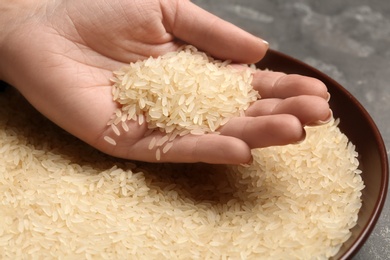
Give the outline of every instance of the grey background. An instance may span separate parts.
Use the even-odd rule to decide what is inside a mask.
[[[288,1],[276,0],[194,0],[193,2],[214,14],[268,41],[271,48],[282,52],[299,59],[318,69],[336,80],[353,94],[372,116],[382,134],[389,156],[390,139],[390,2],[386,0],[333,0],[321,1],[299,0]],[[390,194],[388,194],[386,203],[381,216],[375,228],[366,243],[353,260],[390,259]]]

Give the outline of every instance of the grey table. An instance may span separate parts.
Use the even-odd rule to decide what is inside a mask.
[[[280,51],[303,61],[325,73],[340,83],[354,95],[372,116],[383,136],[389,156],[390,140],[390,2],[386,0],[333,0],[321,1],[299,0],[288,1],[276,0],[194,0],[193,2],[212,13],[270,42],[270,48]],[[354,260],[390,259],[390,194],[388,194],[386,203],[381,216],[374,230],[364,246],[354,258]]]

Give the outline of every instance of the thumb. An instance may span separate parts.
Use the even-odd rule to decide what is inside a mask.
[[[239,63],[255,63],[263,58],[268,48],[268,43],[259,38],[216,16],[206,11],[187,0],[179,0],[177,1],[163,1],[162,8],[166,29],[176,37],[185,42],[193,45],[217,58],[225,60],[229,59]],[[176,2],[176,4],[171,3]]]

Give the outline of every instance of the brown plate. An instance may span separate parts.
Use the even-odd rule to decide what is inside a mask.
[[[371,117],[361,104],[343,87],[325,74],[302,62],[279,52],[270,50],[262,61],[257,64],[259,68],[263,69],[267,68],[271,70],[284,72],[290,74],[300,74],[317,78],[326,84],[331,95],[330,105],[333,111],[335,118],[340,118],[340,129],[350,140],[356,147],[359,156],[360,168],[362,171],[362,177],[366,186],[362,193],[362,200],[363,204],[358,216],[357,224],[352,230],[352,236],[343,245],[338,253],[333,259],[348,259],[357,253],[369,236],[373,229],[381,213],[386,197],[389,176],[388,167],[388,160],[385,146],[379,130]]]

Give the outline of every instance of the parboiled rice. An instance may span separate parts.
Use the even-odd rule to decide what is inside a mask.
[[[113,126],[114,133],[119,136],[118,128],[114,126],[120,122],[119,118],[126,118],[130,120],[137,120],[141,126],[146,121],[149,129],[159,130],[165,133],[167,139],[173,140],[175,136],[182,136],[188,134],[198,135],[211,132],[215,133],[218,128],[226,123],[230,118],[242,115],[252,102],[259,98],[259,94],[251,87],[253,70],[249,66],[240,70],[229,66],[229,61],[223,61],[216,60],[192,46],[188,45],[182,47],[177,51],[168,53],[162,56],[132,63],[114,72],[112,98],[121,106],[115,112],[108,124]],[[156,147],[156,159],[159,160],[161,155],[160,150]],[[157,147],[162,146],[157,141]],[[149,148],[154,149],[150,144]]]
[[[350,237],[350,230],[356,223],[358,211],[361,206],[361,191],[364,186],[358,168],[357,154],[354,147],[340,131],[335,120],[323,127],[307,128],[307,139],[302,144],[254,150],[254,164],[246,167],[215,166],[202,164],[156,164],[136,163],[115,159],[100,153],[59,129],[32,109],[13,89],[0,94],[1,109],[0,114],[0,220],[0,259],[36,258],[41,259],[250,259],[326,259],[338,251],[342,243]]]

